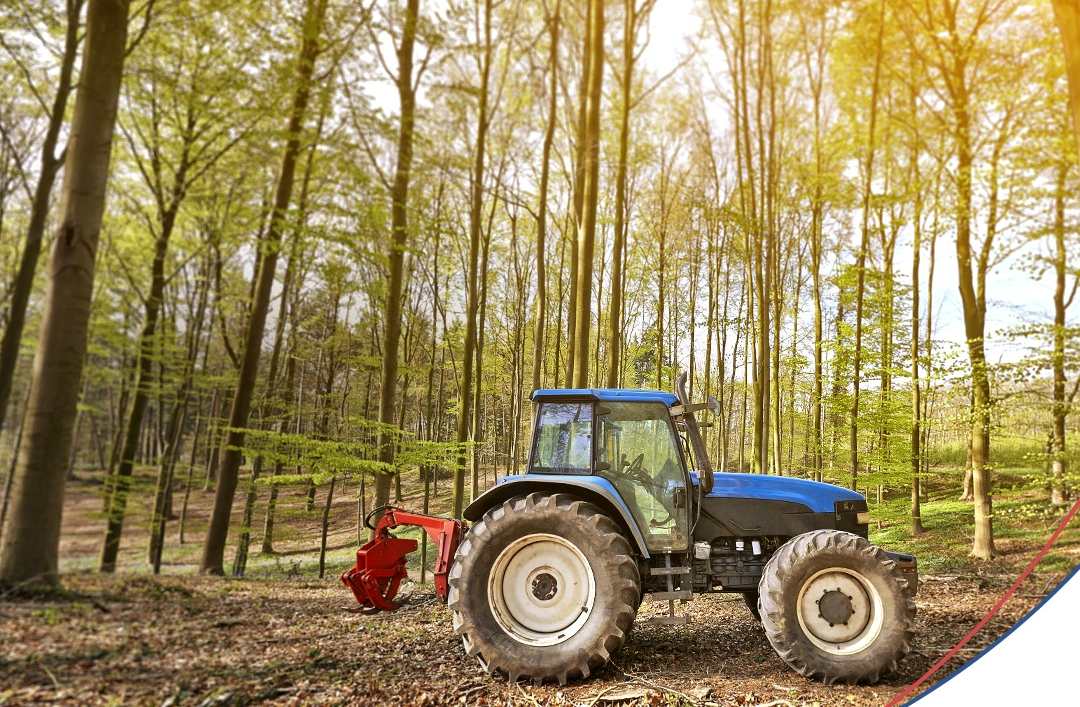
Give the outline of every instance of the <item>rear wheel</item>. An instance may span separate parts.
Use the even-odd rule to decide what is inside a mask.
[[[535,493],[514,498],[491,510],[473,526],[459,548],[451,571],[448,604],[453,613],[455,631],[460,635],[467,654],[476,657],[487,671],[507,675],[511,680],[556,681],[564,685],[569,679],[588,676],[606,662],[622,645],[633,624],[640,596],[640,573],[630,545],[615,523],[596,506],[567,494]]]
[[[827,682],[876,682],[883,673],[894,671],[900,659],[909,652],[915,611],[914,601],[907,591],[907,581],[884,552],[860,536],[836,530],[820,530],[797,536],[774,553],[765,567],[759,586],[761,619],[768,640],[783,660],[800,674]]]

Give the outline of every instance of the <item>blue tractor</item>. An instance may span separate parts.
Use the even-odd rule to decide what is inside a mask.
[[[827,682],[872,682],[897,667],[912,642],[917,576],[915,557],[878,548],[868,541],[868,509],[864,496],[841,487],[797,478],[713,471],[695,414],[716,403],[690,404],[681,375],[674,394],[647,390],[585,389],[536,390],[532,397],[536,406],[531,449],[525,474],[506,477],[465,509],[470,525],[448,520],[386,515],[378,528],[385,540],[394,525],[422,525],[439,544],[435,584],[444,592],[465,651],[491,673],[517,680],[565,682],[586,677],[609,660],[627,640],[642,601],[664,601],[667,612],[650,621],[685,623],[676,606],[703,592],[741,593],[779,656],[798,673]],[[378,550],[378,538],[358,552],[357,568],[342,577],[364,604],[365,594],[357,589],[365,560],[360,555]],[[367,578],[372,594],[385,594],[393,573],[372,568]],[[397,580],[405,573],[401,558]]]

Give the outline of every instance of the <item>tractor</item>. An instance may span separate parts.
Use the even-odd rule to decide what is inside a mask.
[[[435,589],[448,605],[466,653],[491,674],[536,682],[584,679],[610,660],[628,639],[642,601],[662,601],[663,611],[649,621],[678,625],[689,620],[676,606],[703,592],[740,593],[778,655],[799,674],[826,682],[876,682],[911,649],[918,570],[914,556],[883,550],[868,541],[869,514],[865,497],[846,488],[789,476],[714,472],[695,413],[716,409],[716,400],[691,405],[682,373],[673,393],[623,389],[542,389],[534,391],[534,431],[525,473],[505,477],[465,508],[464,521],[412,513],[396,508],[381,509],[371,540],[357,551],[357,563],[341,579],[368,610],[394,610],[394,597],[406,572],[406,554],[416,549],[417,540],[393,536],[393,528],[419,525],[435,543]]]

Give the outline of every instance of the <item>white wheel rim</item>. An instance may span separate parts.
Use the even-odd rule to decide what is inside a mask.
[[[488,583],[488,600],[493,616],[502,629],[515,640],[528,645],[549,646],[565,641],[575,635],[587,621],[592,611],[596,593],[595,580],[588,560],[574,544],[561,537],[544,533],[536,533],[519,538],[503,549],[493,564]]]
[[[829,654],[843,656],[855,654],[867,648],[879,637],[884,624],[884,604],[880,592],[867,577],[850,568],[834,567],[818,571],[802,584],[796,604],[798,621],[803,634],[817,647]]]

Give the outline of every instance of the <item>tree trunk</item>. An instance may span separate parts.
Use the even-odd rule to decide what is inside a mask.
[[[297,71],[296,89],[290,114],[285,151],[276,190],[273,212],[260,255],[243,356],[230,415],[228,445],[219,474],[214,504],[200,567],[202,574],[224,574],[223,559],[240,462],[244,436],[241,430],[247,426],[258,369],[262,342],[283,228],[286,222],[295,176],[295,168],[301,145],[301,133],[313,82],[314,65],[318,54],[319,40],[327,0],[307,0],[303,24],[303,36]]]
[[[133,402],[128,418],[124,446],[114,481],[98,570],[107,573],[115,571],[116,564],[126,511],[128,496],[144,419],[150,399],[158,321],[166,283],[165,266],[169,242],[175,223],[179,202],[177,201],[162,215],[161,230],[155,242],[155,251],[151,271],[151,288],[145,303],[144,323],[141,331]],[[183,183],[185,167],[181,167],[177,184]]]
[[[391,240],[389,258],[389,274],[384,313],[385,332],[380,393],[379,421],[385,425],[394,425],[401,328],[402,297],[404,277],[404,257],[408,244],[408,197],[413,156],[413,140],[415,121],[415,87],[413,75],[413,58],[419,11],[419,0],[407,0],[401,42],[401,46],[397,48],[398,70],[396,81],[401,110],[397,148],[397,162],[391,190]],[[376,475],[375,506],[380,507],[388,504],[391,476],[380,472]],[[393,465],[396,441],[380,430],[378,444],[380,461]]]
[[[599,187],[599,148],[601,103],[603,74],[604,0],[590,0],[588,34],[589,38],[588,91],[584,139],[584,185],[581,222],[578,234],[578,263],[576,285],[577,310],[574,319],[574,386],[582,389],[589,385],[588,357],[591,326],[591,294]]]
[[[320,549],[319,560],[319,578],[322,579],[325,575],[325,564],[330,514],[336,482],[336,476],[332,476],[330,482],[323,511],[321,523]]]
[[[479,469],[481,461],[480,451],[483,435],[483,428],[481,424],[480,404],[483,376],[483,358],[485,342],[490,246],[492,235],[491,220],[484,235],[481,254],[480,277],[480,289],[478,315],[478,330],[475,355],[475,382],[473,416],[471,424],[471,491],[470,500],[475,500],[479,494]]]
[[[537,228],[535,257],[536,275],[536,290],[532,374],[531,383],[533,391],[541,387],[542,371],[545,355],[545,334],[547,299],[546,250],[547,225],[551,151],[557,122],[558,60],[561,0],[556,0],[554,12],[548,19],[550,45],[548,63],[549,80],[548,113],[542,150],[541,172],[537,208]]]
[[[994,555],[989,460],[990,387],[984,348],[985,312],[984,293],[976,290],[972,268],[971,224],[973,156],[971,145],[967,90],[962,87],[955,106],[957,155],[956,247],[959,283],[972,379],[971,442],[971,467],[975,525],[972,555],[980,559],[989,559]]]
[[[880,6],[869,118],[867,149],[862,200],[862,225],[860,245],[856,265],[856,277],[855,336],[853,358],[853,390],[849,424],[850,486],[854,491],[857,483],[859,467],[858,430],[863,324],[863,313],[865,289],[865,271],[869,237],[871,200],[875,146],[875,137],[883,47],[885,16],[885,5],[882,0]]]
[[[30,396],[28,392],[22,406],[22,412],[12,448],[12,454],[5,479],[3,493],[3,500],[0,504],[0,540],[2,540],[5,520],[10,503],[15,472],[21,446]]]
[[[19,349],[25,324],[26,314],[49,212],[51,195],[57,174],[64,160],[64,154],[56,156],[56,150],[65,120],[68,100],[75,85],[73,77],[80,39],[80,19],[84,0],[70,0],[67,5],[64,47],[56,90],[48,116],[48,122],[41,150],[41,165],[31,203],[26,241],[21,254],[19,267],[12,288],[7,320],[0,346],[0,429],[3,429],[11,393],[15,369],[19,358]]]
[[[1066,313],[1076,294],[1076,286],[1066,299],[1067,258],[1065,213],[1066,183],[1070,164],[1062,159],[1058,165],[1055,183],[1055,214],[1053,230],[1055,244],[1054,257],[1055,280],[1054,303],[1053,350],[1052,358],[1053,376],[1053,420],[1051,460],[1051,503],[1055,506],[1065,506],[1068,502],[1068,490],[1066,486],[1066,423],[1072,402],[1066,396],[1065,350],[1066,334]]]
[[[178,526],[178,544],[183,545],[185,541],[185,535],[194,468],[198,447],[204,424],[204,417],[200,414],[196,420],[194,434],[192,438],[189,460],[185,482],[184,492]]]
[[[1054,15],[1062,39],[1069,92],[1069,105],[1073,123],[1073,128],[1077,143],[1080,144],[1080,2],[1076,0],[1052,0]]]
[[[614,240],[612,260],[611,289],[608,317],[608,346],[609,366],[606,385],[611,388],[617,387],[622,364],[621,357],[623,294],[623,264],[626,248],[626,198],[628,163],[629,126],[632,98],[631,94],[633,85],[632,79],[635,60],[635,46],[637,23],[637,0],[626,0],[624,10],[624,31],[622,53],[621,102],[619,112],[619,136],[615,191]]]
[[[452,505],[452,513],[455,518],[460,518],[464,508],[465,471],[469,458],[466,448],[469,437],[473,411],[473,368],[477,335],[478,281],[478,265],[481,235],[482,204],[487,133],[489,125],[488,104],[488,87],[492,56],[492,0],[484,0],[483,57],[481,63],[481,80],[478,96],[478,111],[476,143],[473,158],[470,201],[466,317],[460,409],[457,423],[456,440],[459,446],[458,455],[458,465],[455,470]]]
[[[920,365],[920,328],[919,324],[920,308],[920,267],[922,228],[922,207],[921,186],[916,153],[912,160],[914,174],[915,202],[913,222],[912,290],[911,339],[911,383],[912,405],[911,454],[911,512],[912,534],[919,534],[924,531],[921,516],[921,443],[922,439],[921,422],[922,403],[921,398]]]
[[[127,41],[128,0],[90,0],[86,29],[86,54],[78,89],[65,170],[61,227],[55,241],[35,362],[25,434],[11,489],[12,500],[0,548],[0,585],[31,581],[58,582],[58,553],[63,506],[65,461],[70,445],[85,351],[93,285],[95,260],[105,203],[111,149]]]

